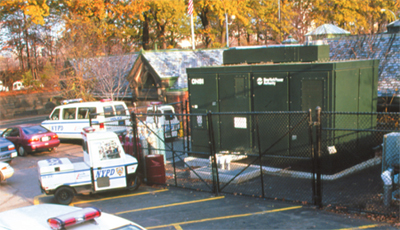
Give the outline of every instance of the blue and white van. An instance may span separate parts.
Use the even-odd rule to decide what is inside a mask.
[[[82,99],[63,100],[63,104],[54,108],[49,117],[49,120],[42,121],[42,126],[56,133],[60,139],[82,139],[81,133],[84,127],[89,127],[89,114],[97,114],[91,117],[92,126],[98,131],[111,131],[120,134],[125,134],[131,124],[129,111],[125,103],[121,101],[113,101],[106,99],[94,102],[81,102]]]

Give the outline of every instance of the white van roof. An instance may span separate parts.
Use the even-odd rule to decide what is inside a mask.
[[[170,109],[174,110],[174,107],[171,105],[154,105],[157,109],[163,110],[166,109]],[[151,105],[149,106],[148,106],[147,110],[151,109],[151,110],[153,109],[153,105]]]
[[[125,102],[121,101],[93,101],[91,102],[82,102],[78,103],[78,102],[61,105],[60,105],[55,108],[66,108],[81,107],[87,106],[88,107],[92,106],[93,107],[101,105],[109,105],[122,104],[126,106]]]

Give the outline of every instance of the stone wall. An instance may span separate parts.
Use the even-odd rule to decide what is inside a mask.
[[[339,39],[328,39],[327,41],[330,46],[330,58],[335,61],[339,60],[362,59],[376,59],[380,60],[379,70],[378,74],[379,80],[378,90],[382,93],[393,93],[400,89],[400,33],[394,33],[392,34],[386,34],[364,35],[342,37]]]
[[[0,97],[0,120],[31,116],[38,115],[45,115],[50,113],[57,103],[54,98],[56,96],[60,93],[58,92],[47,92],[43,93],[39,93],[23,94],[12,95],[2,94]]]

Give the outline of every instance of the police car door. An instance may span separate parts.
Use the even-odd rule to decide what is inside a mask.
[[[77,128],[76,117],[76,107],[71,107],[73,108],[63,108],[61,111],[60,123],[54,127],[58,127],[56,131],[55,131],[53,127],[50,129],[65,138],[68,137],[72,135],[80,135],[81,131],[78,126]]]

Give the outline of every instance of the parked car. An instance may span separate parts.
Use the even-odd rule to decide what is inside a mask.
[[[17,81],[13,83],[13,89],[14,91],[21,90],[25,88],[22,81]]]
[[[6,87],[4,86],[2,81],[0,79],[0,93],[2,91],[6,91]]]
[[[0,212],[0,229],[33,229],[38,230],[45,229],[83,229],[87,230],[98,229],[107,230],[111,229],[120,230],[146,230],[143,227],[135,223],[120,217],[111,214],[105,213],[94,207],[90,207],[82,208],[70,206],[51,204],[39,204],[10,210],[2,212]]]
[[[4,131],[1,136],[7,139],[13,143],[17,149],[18,155],[23,156],[29,153],[46,150],[52,151],[56,149],[59,145],[60,141],[57,134],[51,131],[40,125],[20,125],[16,126],[10,127],[5,130]]]
[[[0,182],[5,180],[9,178],[14,174],[14,170],[9,164],[4,162],[0,162]]]
[[[12,159],[16,157],[17,157],[17,152],[15,148],[15,145],[10,141],[4,138],[1,138],[0,136],[0,161],[11,162]]]

